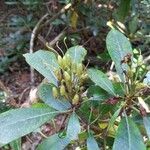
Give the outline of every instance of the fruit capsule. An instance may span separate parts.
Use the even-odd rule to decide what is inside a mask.
[[[72,98],[72,103],[73,105],[77,105],[79,102],[79,95],[77,94],[76,93],[73,99]]]
[[[57,98],[59,94],[58,95],[58,91],[56,87],[53,87],[52,89],[52,93],[54,98]]]

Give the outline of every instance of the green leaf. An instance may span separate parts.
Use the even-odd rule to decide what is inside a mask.
[[[47,104],[53,108],[57,109],[55,110],[60,110],[60,111],[69,109],[70,107],[71,109],[71,103],[70,105],[69,101],[63,99],[63,98],[59,100],[60,99],[55,99],[52,94],[52,89],[53,85],[49,84],[41,84],[38,90],[38,94],[41,100],[42,100]]]
[[[71,60],[75,63],[81,63],[84,59],[87,53],[87,51],[81,46],[75,46],[70,48],[69,48],[66,53],[67,54],[69,54],[71,58]]]
[[[20,138],[16,140],[11,142],[10,145],[11,149],[14,150],[21,150],[21,138]]]
[[[123,73],[123,71],[128,69],[128,66],[126,64],[122,64],[121,62],[127,54],[133,54],[132,52],[132,48],[130,43],[128,39],[120,32],[114,29],[112,29],[108,34],[106,40],[106,42],[107,48],[112,60],[113,60],[115,64],[116,70],[122,81],[125,81]]]
[[[88,69],[88,74],[90,78],[95,84],[99,86],[106,91],[111,94],[115,96],[116,96],[114,88],[112,83],[104,73],[99,70],[95,69]]]
[[[120,112],[122,107],[120,107],[113,115],[110,120],[108,126],[107,130],[108,130],[112,127],[116,120]]]
[[[126,16],[128,15],[130,8],[130,4],[131,0],[121,0],[121,2],[117,11],[117,15],[116,13],[117,17],[118,21],[124,22],[122,21],[124,21]]]
[[[143,117],[143,122],[147,132],[147,134],[150,140],[150,116],[145,116],[147,117]]]
[[[114,150],[120,150],[121,147],[121,150],[146,150],[146,148],[143,141],[142,137],[139,131],[139,130],[136,125],[130,118],[126,116],[126,117],[122,119],[119,125],[116,137],[114,142],[113,149]]]
[[[37,150],[64,150],[66,146],[70,143],[70,139],[65,137],[63,138],[59,137],[59,134],[55,134],[51,136],[46,139],[38,146]]]
[[[94,135],[90,135],[87,139],[87,149],[90,150],[100,150],[100,148],[99,148],[97,143],[93,136]]]
[[[129,29],[130,33],[135,34],[138,28],[138,22],[139,24],[138,20],[138,16],[134,16],[129,23]]]
[[[55,54],[52,52],[41,50],[40,50],[36,52],[31,54],[29,53],[22,55],[25,57],[26,61],[29,65],[35,69],[40,73],[46,78],[48,79],[50,83],[52,83],[57,86],[57,80],[56,76],[55,76],[53,71],[59,67]]]
[[[113,96],[110,95],[104,90],[98,86],[90,86],[88,90],[88,93],[87,94],[89,98],[89,100],[96,101],[104,102],[103,101],[108,99]]]
[[[125,90],[124,86],[122,82],[113,82],[113,86],[115,90],[115,93],[118,95],[123,97],[125,94]]]
[[[79,121],[77,115],[73,112],[71,116],[70,117],[68,124],[66,136],[62,138],[57,134],[55,134],[49,137],[45,140],[38,146],[38,150],[50,150],[48,149],[55,150],[64,150],[67,145],[73,140],[76,140],[78,137],[79,132],[80,134],[81,129]]]
[[[67,136],[71,141],[74,140],[78,139],[78,135],[81,131],[81,128],[79,120],[77,115],[73,112],[71,116],[70,117],[68,124],[67,131]]]
[[[18,139],[18,138],[27,134],[35,130],[44,123],[52,118],[59,113],[51,108],[23,108],[21,109],[17,109],[8,111],[1,114],[0,115],[0,147],[14,140]]]

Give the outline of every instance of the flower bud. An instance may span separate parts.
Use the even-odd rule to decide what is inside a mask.
[[[77,94],[76,93],[73,99],[72,98],[72,103],[73,105],[77,105],[79,102],[79,95]]]
[[[65,81],[70,81],[71,79],[70,74],[69,76],[68,72],[64,71],[64,75],[63,73]]]
[[[59,94],[58,95],[58,91],[56,87],[53,87],[52,89],[52,93],[54,98],[57,98]]]
[[[63,85],[61,85],[60,88],[60,92],[61,96],[65,96],[66,94],[65,86]]]

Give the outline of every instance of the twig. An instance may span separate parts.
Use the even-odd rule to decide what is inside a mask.
[[[150,55],[144,59],[144,62],[147,64],[150,60]]]
[[[51,23],[53,21],[67,10],[71,7],[71,3],[69,3],[69,4],[65,6],[54,16],[50,19],[51,20],[45,21],[47,22],[43,24],[43,26],[41,25],[44,20],[49,16],[49,13],[46,13],[38,22],[34,28],[31,35],[30,44],[30,48],[29,52],[32,53],[33,53],[34,44],[35,38],[38,33],[39,29],[48,24],[49,23]],[[34,70],[31,66],[30,68],[30,76],[31,84],[34,85]],[[39,36],[38,37],[39,39]]]
[[[39,21],[34,28],[31,35],[30,44],[30,48],[29,52],[32,53],[33,53],[34,42],[36,35],[37,32],[40,26],[44,19],[48,17],[49,14],[48,13],[44,15]],[[31,66],[30,68],[30,74],[31,84],[34,85],[34,70]]]

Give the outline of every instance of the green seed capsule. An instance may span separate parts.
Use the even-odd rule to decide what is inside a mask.
[[[87,79],[88,79],[88,74],[82,74],[81,77],[81,81],[83,81]]]
[[[64,77],[65,81],[70,81],[71,79],[70,74],[69,76],[68,72],[64,71]]]
[[[58,56],[58,63],[60,67],[63,67],[63,59],[59,54]]]
[[[71,59],[69,55],[70,54],[66,54],[63,58],[63,64],[64,68],[68,68],[69,67],[71,63]]]
[[[53,87],[52,89],[52,93],[54,98],[57,98],[59,94],[58,95],[58,91],[56,87]]]
[[[65,86],[63,85],[61,85],[60,88],[60,92],[61,96],[65,96],[66,94]]]
[[[69,54],[66,54],[65,56],[65,60],[68,65],[72,64],[71,63],[71,58]]]
[[[71,70],[73,73],[76,73],[77,67],[76,63],[72,63]]]
[[[63,79],[62,78],[61,70],[57,69],[59,70],[55,70],[54,72],[56,76],[59,81]]]
[[[73,105],[77,105],[79,102],[79,95],[77,94],[76,93],[73,99],[72,98],[72,103]]]
[[[80,62],[80,64],[77,64],[77,68],[76,72],[79,77],[82,73],[83,71],[83,66]]]

